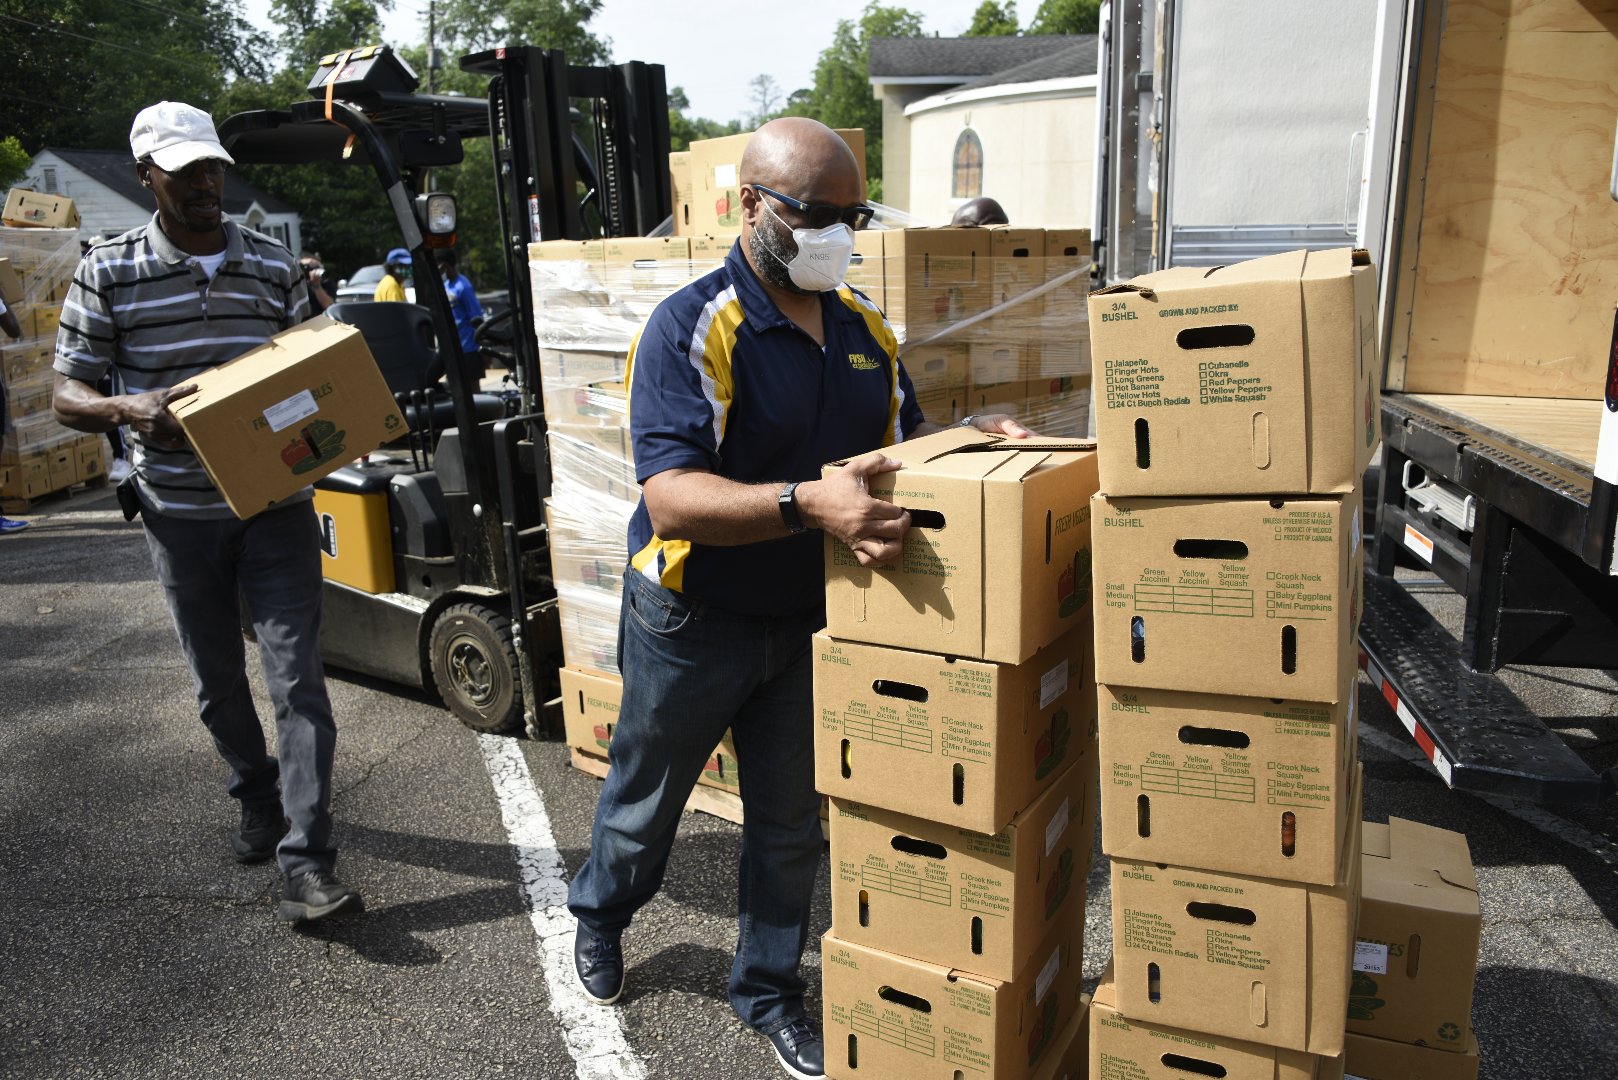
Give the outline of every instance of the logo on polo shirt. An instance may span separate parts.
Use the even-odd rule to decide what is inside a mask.
[[[852,353],[847,357],[852,369],[860,371],[876,370],[880,366],[878,361],[862,353]]]

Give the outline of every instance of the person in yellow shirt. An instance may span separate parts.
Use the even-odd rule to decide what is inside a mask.
[[[373,300],[379,302],[386,301],[403,302],[407,300],[403,282],[408,277],[411,264],[411,253],[405,248],[395,248],[388,252],[385,263],[385,272],[374,291]]]

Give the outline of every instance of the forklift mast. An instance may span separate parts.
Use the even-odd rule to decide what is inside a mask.
[[[543,240],[651,235],[673,213],[667,163],[669,142],[667,98],[663,66],[634,62],[607,67],[570,66],[561,51],[509,46],[463,57],[462,70],[489,76],[488,125],[494,137],[495,178],[507,272],[514,308],[513,347],[518,362],[516,373],[525,413],[540,411],[537,346],[526,245]]]

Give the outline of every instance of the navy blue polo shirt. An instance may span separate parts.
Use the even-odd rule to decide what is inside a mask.
[[[890,326],[874,303],[846,285],[822,294],[825,347],[783,315],[756,277],[737,242],[721,267],[674,293],[657,306],[630,349],[627,378],[633,454],[639,481],[674,468],[700,469],[743,483],[804,481],[819,478],[822,464],[889,446],[912,434],[923,419]],[[717,547],[656,537],[643,498],[629,523],[629,549],[634,570],[670,589],[742,614],[785,614],[805,611],[824,603],[823,536],[817,531],[748,545]]]

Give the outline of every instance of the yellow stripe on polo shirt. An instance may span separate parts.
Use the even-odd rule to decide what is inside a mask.
[[[682,592],[684,567],[691,551],[690,542],[682,540],[665,541],[654,535],[649,543],[632,557],[632,565],[638,573],[673,591]]]

